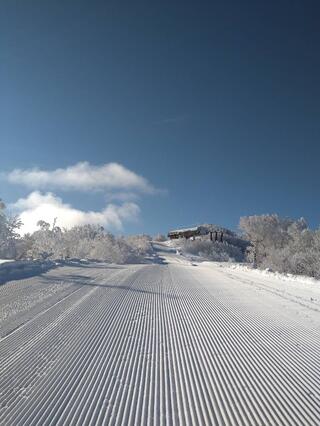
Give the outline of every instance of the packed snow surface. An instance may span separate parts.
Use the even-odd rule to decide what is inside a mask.
[[[320,425],[320,282],[305,282],[292,279],[284,280],[279,276],[221,264],[191,262],[168,247],[157,245],[158,256],[153,264],[121,266],[100,264],[87,264],[59,267],[37,277],[9,282],[0,286],[0,424],[5,425],[275,425]]]

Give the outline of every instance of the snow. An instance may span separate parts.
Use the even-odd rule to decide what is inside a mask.
[[[35,261],[31,260],[27,261],[11,261],[1,262],[0,265],[0,284],[9,281],[23,278],[31,276],[40,274],[48,270],[56,265],[56,263],[52,261]]]
[[[93,424],[136,425],[145,424],[162,425],[315,425],[320,425],[320,352],[319,348],[320,326],[320,287],[316,281],[306,282],[291,277],[287,280],[274,274],[228,264],[191,261],[164,244],[154,244],[157,256],[154,263],[140,265],[80,264],[68,265],[51,270],[41,276],[9,282],[0,287],[0,424]]]
[[[248,271],[249,273],[253,273],[271,277],[275,279],[286,281],[293,281],[297,282],[301,285],[302,284],[313,284],[320,285],[320,281],[314,278],[306,276],[300,275],[296,275],[288,273],[281,273],[273,271],[268,268],[263,270],[259,269],[254,269],[249,265],[235,263],[229,266],[233,269],[241,271]]]
[[[171,233],[181,233],[189,231],[197,231],[199,227],[197,226],[193,227],[186,228],[176,229],[169,232]]]

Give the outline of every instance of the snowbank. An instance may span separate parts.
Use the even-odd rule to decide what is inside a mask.
[[[51,261],[33,261],[13,261],[2,263],[0,265],[0,285],[8,281],[25,278],[40,274],[47,271],[52,268],[56,266],[56,263]]]
[[[0,265],[4,263],[11,262],[15,261],[12,259],[0,259]]]
[[[270,277],[278,279],[284,281],[293,281],[300,282],[306,284],[316,284],[320,286],[320,281],[315,278],[302,275],[297,275],[289,273],[282,273],[274,271],[268,268],[262,270],[258,269],[254,269],[250,266],[242,264],[233,264],[228,266],[233,270],[251,271],[262,276]]]
[[[303,275],[299,275],[288,273],[282,273],[272,270],[268,268],[264,269],[255,269],[248,263],[224,262],[219,262],[213,261],[203,260],[199,258],[183,255],[189,259],[191,259],[198,264],[197,266],[211,267],[215,269],[217,267],[240,272],[248,273],[252,275],[263,278],[264,277],[276,280],[294,282],[306,284],[314,284],[320,287],[320,280],[315,278]]]

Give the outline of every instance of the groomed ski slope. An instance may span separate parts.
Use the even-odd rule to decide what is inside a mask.
[[[121,266],[97,264],[58,268],[38,277],[10,282],[0,286],[0,425],[255,425],[320,425],[320,283],[301,283],[217,264],[194,264],[168,250],[159,253],[160,257],[154,264]]]

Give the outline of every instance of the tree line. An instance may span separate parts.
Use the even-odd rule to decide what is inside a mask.
[[[284,273],[289,273],[320,278],[320,229],[314,230],[309,228],[305,218],[296,220],[274,214],[243,216],[239,222],[239,233],[234,233],[225,229],[225,239],[223,243],[217,241],[211,242],[208,238],[196,239],[195,241],[183,240],[177,242],[183,252],[199,256],[203,258],[215,261],[247,262],[253,266],[262,269],[268,269]]]
[[[179,242],[185,252],[202,256],[211,260],[220,261],[248,262],[259,268],[267,268],[276,271],[320,278],[320,230],[311,230],[304,218],[296,220],[274,214],[243,216],[239,222],[239,233],[225,232],[226,238],[223,243],[211,242],[207,240],[185,241]],[[4,203],[0,199],[0,258],[31,259],[59,259],[82,258],[122,264],[140,262],[152,253],[151,237],[146,235],[124,236],[117,237],[106,231],[101,226],[91,225],[76,226],[68,230],[59,228],[56,223],[50,224],[44,221],[38,221],[38,230],[33,233],[20,236],[18,231],[22,224],[19,217],[12,217],[6,214]]]
[[[20,236],[18,231],[22,224],[19,217],[11,217],[5,214],[5,205],[1,201],[0,216],[0,258],[14,258],[18,260],[25,259],[85,259],[102,261],[121,264],[130,263],[138,263],[144,261],[146,256],[152,253],[151,237],[144,235],[129,236],[125,237],[121,236],[117,237],[110,233],[105,231],[103,227],[89,224],[81,226],[76,226],[70,229],[63,229],[57,226],[56,219],[52,225],[42,220],[38,222],[38,230],[31,234],[27,234]]]

